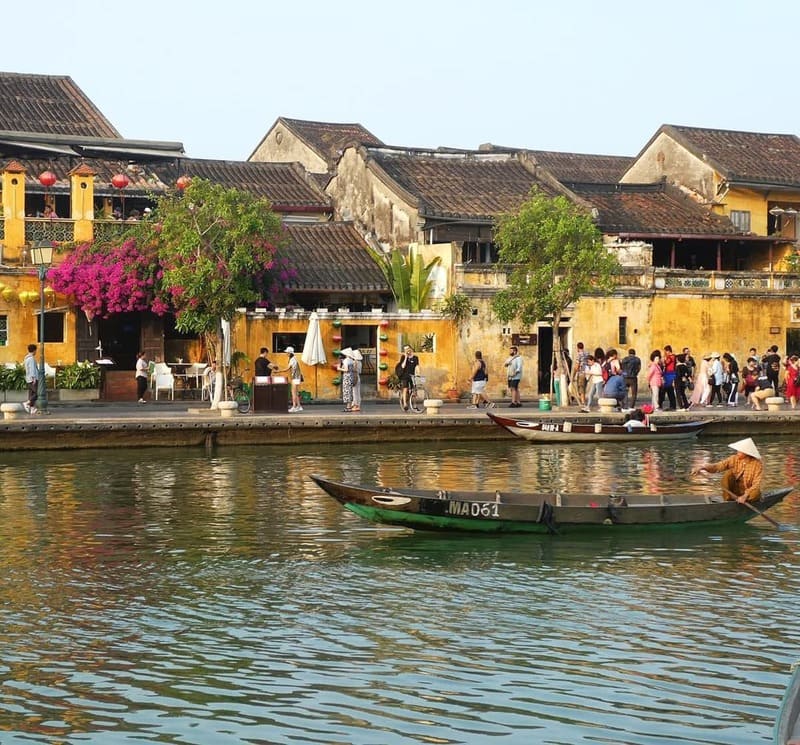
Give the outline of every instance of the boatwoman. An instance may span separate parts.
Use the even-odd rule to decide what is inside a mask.
[[[704,471],[710,473],[723,472],[721,483],[725,500],[735,500],[740,503],[758,501],[761,496],[761,484],[763,473],[763,465],[761,456],[754,442],[750,437],[728,445],[737,453],[721,461],[699,466],[692,471],[692,476]]]

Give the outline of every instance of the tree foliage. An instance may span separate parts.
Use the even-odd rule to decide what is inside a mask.
[[[399,309],[406,309],[416,312],[428,307],[432,285],[432,273],[434,268],[441,264],[441,257],[436,257],[426,264],[419,254],[411,252],[406,256],[398,249],[393,249],[387,257],[380,254],[373,250],[372,254],[383,272],[391,288]]]
[[[499,260],[507,275],[507,286],[493,298],[493,309],[502,322],[517,320],[526,328],[539,321],[552,318],[554,360],[563,363],[562,371],[568,368],[561,355],[559,328],[561,318],[566,308],[584,295],[593,292],[607,292],[611,289],[613,272],[619,267],[617,259],[603,246],[601,234],[586,211],[563,196],[551,197],[534,188],[529,197],[516,212],[502,215],[498,220],[495,236],[499,249]]]
[[[515,213],[505,214],[499,218],[495,236],[499,249],[499,259],[507,274],[507,288],[498,293],[493,300],[494,310],[502,321],[519,320],[524,327],[549,317],[560,318],[565,308],[589,292],[608,291],[611,287],[612,276],[618,265],[617,259],[603,247],[601,233],[586,212],[562,196],[550,197],[534,188],[530,197]]]
[[[277,256],[283,236],[280,219],[266,200],[201,179],[193,179],[182,194],[170,194],[160,197],[156,208],[157,222],[152,225],[147,239],[155,248],[162,271],[161,282],[175,312],[177,329],[206,335],[217,330],[221,319],[231,321],[238,307],[253,303],[265,294],[274,300],[294,275],[285,257]]]

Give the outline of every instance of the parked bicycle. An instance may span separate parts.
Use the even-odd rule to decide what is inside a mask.
[[[420,413],[424,411],[423,401],[427,398],[426,392],[423,386],[426,381],[426,377],[419,375],[413,375],[411,378],[411,385],[409,389],[408,402],[408,409],[416,413]],[[404,404],[403,398],[401,389],[399,399],[401,409],[406,410]]]
[[[228,381],[227,391],[229,400],[236,401],[239,413],[245,414],[249,412],[251,408],[251,387],[240,377],[236,377]]]

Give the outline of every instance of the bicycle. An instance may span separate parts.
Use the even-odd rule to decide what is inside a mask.
[[[249,412],[251,408],[250,386],[243,381],[239,376],[229,381],[227,389],[229,399],[236,402],[240,413],[245,414]]]
[[[408,402],[408,409],[416,413],[420,413],[424,411],[423,402],[427,397],[425,389],[422,387],[426,380],[424,376],[414,375],[411,378],[411,385],[409,389]],[[403,411],[407,410],[403,402],[402,389],[399,398],[400,406]]]

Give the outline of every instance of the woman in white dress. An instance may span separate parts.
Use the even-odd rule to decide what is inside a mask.
[[[709,368],[711,357],[711,353],[705,353],[698,367],[697,372],[694,378],[694,389],[691,396],[690,407],[695,406],[704,406],[708,404],[712,389],[708,382]]]

